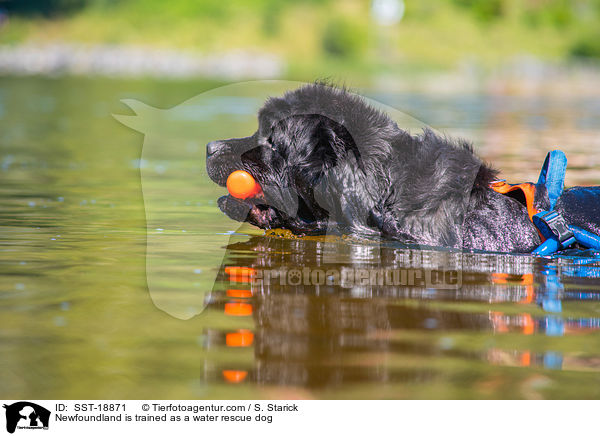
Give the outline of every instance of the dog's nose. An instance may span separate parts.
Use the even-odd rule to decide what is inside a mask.
[[[208,143],[206,147],[206,152],[207,156],[210,156],[217,152],[222,145],[223,144],[219,141],[213,141],[209,143]]]

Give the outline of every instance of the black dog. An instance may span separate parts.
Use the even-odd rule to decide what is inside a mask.
[[[235,170],[242,169],[252,174],[262,187],[263,196],[240,201],[230,195],[218,199],[219,208],[232,219],[249,222],[263,229],[286,228],[297,234],[321,234],[332,231],[365,237],[380,236],[411,244],[506,252],[530,252],[541,243],[540,235],[528,215],[525,201],[517,196],[502,195],[489,187],[498,173],[480,160],[466,141],[443,138],[426,129],[422,134],[414,136],[401,129],[389,117],[368,105],[365,101],[343,89],[314,83],[269,100],[258,114],[258,131],[251,137],[210,142],[207,146],[207,169],[209,177],[217,184],[225,186],[228,175]],[[573,223],[597,232],[600,227],[600,217],[595,224],[574,214]],[[535,206],[546,211],[548,200],[543,187],[535,192]],[[556,208],[564,208],[560,200]]]

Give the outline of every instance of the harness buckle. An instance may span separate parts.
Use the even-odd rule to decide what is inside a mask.
[[[555,211],[543,211],[533,216],[533,221],[544,237],[548,239],[553,238],[557,239],[563,249],[573,244],[576,240],[572,231],[562,215]]]

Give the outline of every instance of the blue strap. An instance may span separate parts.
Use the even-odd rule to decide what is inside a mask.
[[[555,235],[553,235],[545,225],[541,226],[541,222],[538,218],[542,218],[553,210],[564,188],[564,182],[567,164],[567,160],[565,154],[559,150],[555,150],[548,153],[545,159],[537,184],[546,186],[550,205],[549,211],[543,211],[537,214],[533,218],[534,223],[547,240],[531,253],[542,256],[552,254],[564,247]]]
[[[531,253],[535,255],[550,255],[561,249],[566,248],[576,241],[583,246],[600,251],[600,236],[596,235],[578,227],[568,225],[558,213],[553,211],[556,205],[558,198],[562,195],[567,165],[567,159],[564,153],[558,149],[547,153],[537,184],[546,186],[550,205],[549,211],[542,211],[532,217],[534,223],[547,240]]]
[[[567,165],[567,159],[565,154],[560,150],[554,150],[547,154],[538,180],[538,184],[542,184],[546,186],[550,203],[550,211],[554,209],[557,200],[562,194],[564,187],[564,182]]]
[[[572,232],[576,241],[583,246],[596,250],[600,250],[600,237],[576,226],[569,226],[569,228]],[[549,238],[531,253],[531,254],[542,256],[550,255],[562,248],[564,248],[569,245],[562,245],[554,235],[553,237]],[[571,243],[575,241],[570,241]]]
[[[545,256],[551,255],[560,249],[560,245],[557,239],[548,239],[539,246],[534,250],[532,251],[532,255]]]
[[[591,248],[595,250],[600,250],[600,236],[597,235],[585,230],[575,226],[569,226],[569,227],[573,233],[575,238],[577,242],[586,247]]]

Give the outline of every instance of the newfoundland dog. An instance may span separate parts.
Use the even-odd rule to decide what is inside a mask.
[[[300,235],[333,233],[366,237],[382,237],[410,244],[504,252],[530,252],[541,243],[540,235],[529,217],[525,201],[517,195],[502,195],[489,187],[498,173],[475,155],[472,146],[464,140],[451,140],[426,129],[421,134],[413,135],[402,129],[385,114],[369,105],[361,98],[341,88],[318,83],[301,87],[278,98],[270,98],[258,113],[258,131],[249,137],[214,141],[207,144],[207,169],[209,177],[217,184],[225,187],[228,176],[235,170],[246,170],[261,185],[262,193],[242,201],[230,195],[219,198],[218,205],[225,214],[235,220],[248,222],[263,229],[284,228]],[[534,195],[537,209],[545,209],[549,200],[542,186]]]

